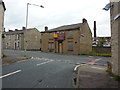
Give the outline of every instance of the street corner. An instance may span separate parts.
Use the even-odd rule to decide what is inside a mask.
[[[74,88],[77,88],[78,83],[77,85],[78,81],[77,83],[78,80],[76,79],[78,79],[78,75],[79,67],[82,65],[79,64],[75,66],[73,70],[74,74],[73,72],[74,75],[73,78],[74,86],[73,84]]]
[[[86,83],[86,81],[84,81],[84,79],[87,80],[87,78],[92,78],[92,75],[95,74],[95,75],[98,75],[98,73],[101,74],[105,72],[106,68],[102,66],[99,66],[99,65],[92,65],[90,64],[91,65],[83,63],[83,64],[77,65],[75,66],[75,68],[74,68],[74,74],[75,76],[74,76],[73,80],[74,80],[74,86],[75,88],[80,88],[80,79],[83,80],[82,82],[84,81]],[[82,79],[81,78],[82,78]]]
[[[76,73],[81,65],[82,64],[77,64],[79,65],[76,65],[73,71],[74,72]]]
[[[4,65],[8,65],[14,63],[19,63],[30,59],[32,57],[28,56],[24,56],[12,55],[11,56],[9,55],[3,58],[2,59],[2,64]]]

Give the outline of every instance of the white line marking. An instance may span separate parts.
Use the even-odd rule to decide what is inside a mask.
[[[37,65],[37,66],[45,64],[53,61],[54,60],[51,60],[49,61],[38,64]]]
[[[77,65],[74,69],[75,72],[80,65]]]
[[[0,75],[0,79],[11,75],[21,72],[23,70],[18,70],[16,71],[11,73],[1,76]]]
[[[18,63],[23,62],[28,60],[22,60],[17,62]]]
[[[94,67],[90,67],[92,68],[104,70],[104,68]]]

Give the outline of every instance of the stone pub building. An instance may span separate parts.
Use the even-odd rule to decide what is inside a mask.
[[[92,34],[86,19],[84,19],[83,18],[82,23],[79,23],[70,25],[66,25],[62,26],[52,29],[48,30],[48,27],[45,27],[45,31],[41,32],[41,51],[46,52],[60,53],[63,54],[76,54],[87,53],[92,51]]]

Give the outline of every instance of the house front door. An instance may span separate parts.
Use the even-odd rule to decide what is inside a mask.
[[[16,42],[14,45],[14,49],[16,50],[17,46]]]
[[[62,46],[63,48],[62,43],[59,43],[59,53],[63,54],[61,53],[63,53],[62,50]]]
[[[58,53],[62,54],[63,52],[63,43],[62,42],[58,42]]]

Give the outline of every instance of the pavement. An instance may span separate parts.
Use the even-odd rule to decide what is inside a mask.
[[[74,87],[79,88],[115,88],[113,89],[117,88],[116,89],[120,88],[120,82],[117,81],[106,72],[107,68],[107,66],[105,65],[103,66],[99,65],[95,65],[91,64],[93,65],[87,64],[82,64],[78,67],[77,74],[77,79],[76,86]]]

